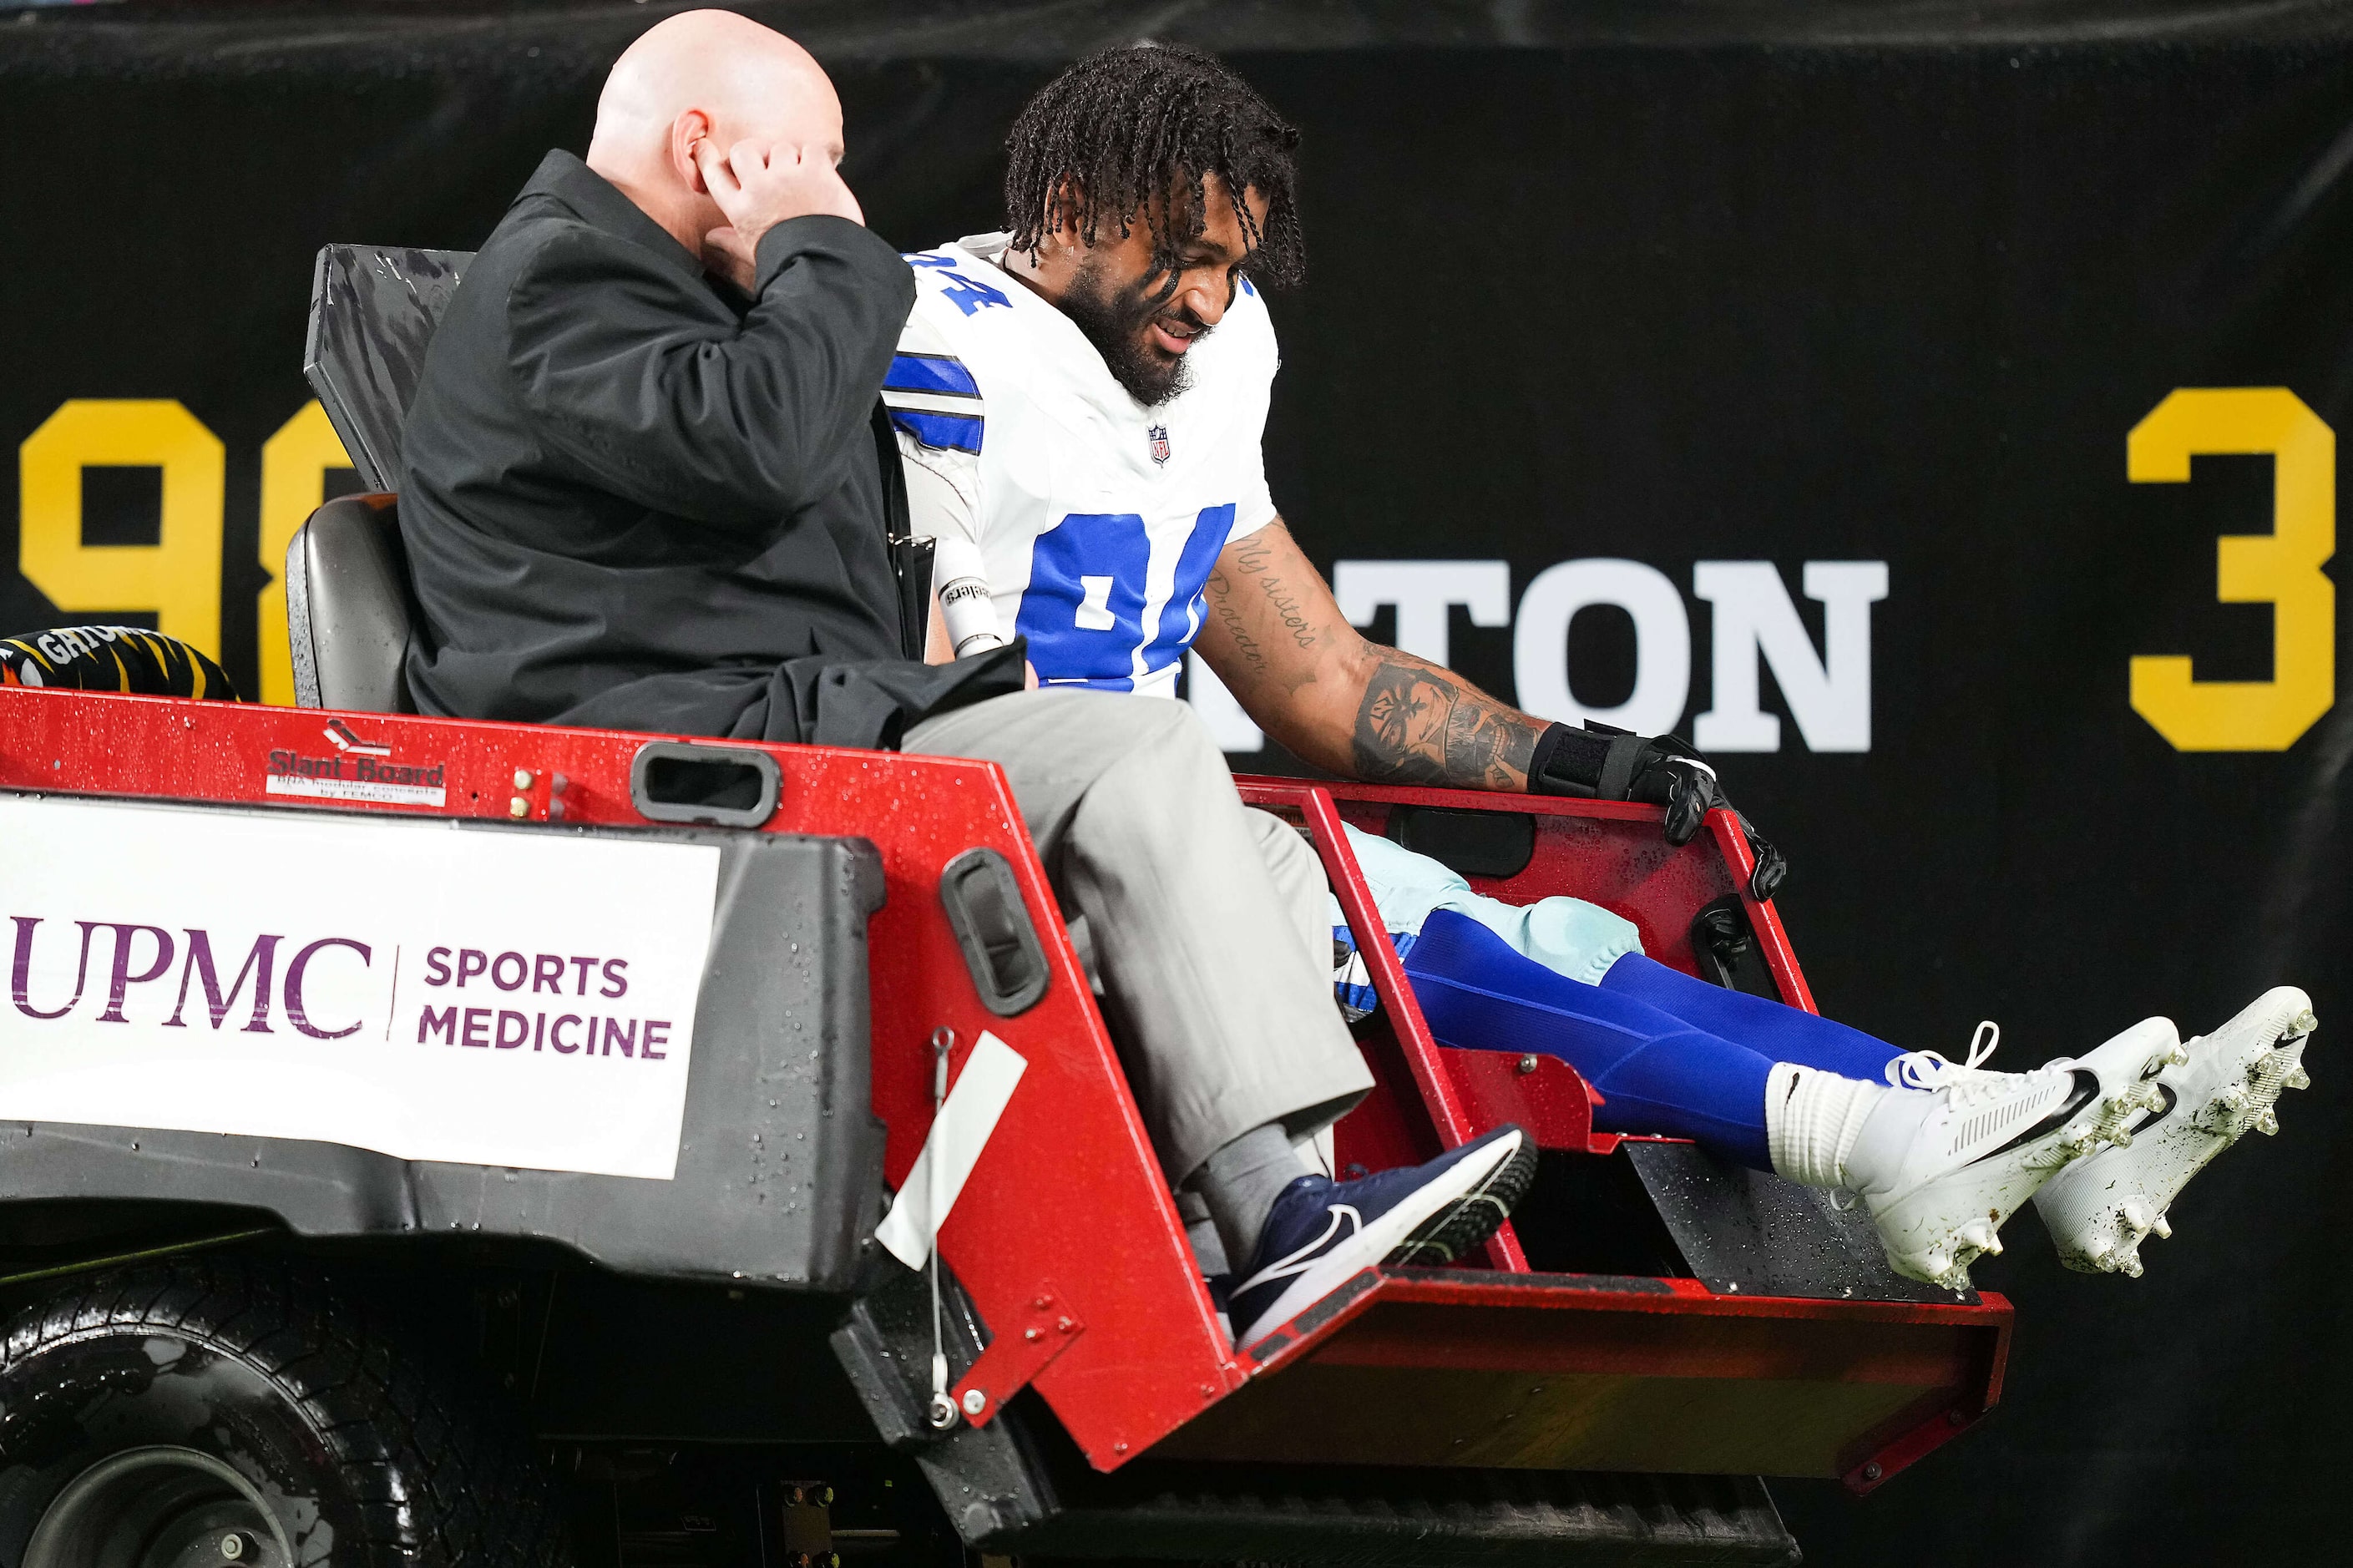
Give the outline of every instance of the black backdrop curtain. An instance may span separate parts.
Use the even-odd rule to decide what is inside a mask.
[[[2343,639],[2320,567],[2334,540],[2334,431],[2353,421],[2353,27],[2338,5],[753,5],[831,67],[848,106],[849,176],[877,229],[909,249],[995,226],[1002,131],[1022,99],[1071,55],[1149,33],[1221,49],[1304,132],[1309,282],[1273,302],[1285,356],[1267,447],[1277,500],[1314,556],[1350,579],[1377,636],[1442,626],[1458,668],[1522,701],[1662,713],[1716,751],[1730,787],[1792,858],[1783,912],[1825,1010],[1905,1045],[1958,1053],[1980,1016],[2002,1021],[2009,1066],[2082,1050],[2150,1011],[2205,1030],[2272,983],[2306,985],[2325,1023],[2278,1140],[2252,1138],[2183,1197],[2141,1280],[2066,1274],[2029,1216],[1978,1277],[2020,1307],[2009,1384],[1994,1419],[1864,1501],[1809,1482],[1775,1489],[1816,1563],[2234,1563],[2334,1540],[2348,1268],[2337,1230],[2353,1121],[2344,837],[2337,819],[2353,710],[2333,700]],[[144,596],[100,548],[218,542],[217,647],[248,689],[269,687],[259,616],[266,501],[320,486],[318,457],[271,443],[308,399],[298,371],[311,255],[327,239],[471,248],[549,145],[584,146],[603,68],[663,5],[102,7],[0,20],[0,632],[112,610],[201,618],[205,583]],[[1391,561],[1458,562],[1455,607],[1380,608]],[[2217,536],[2273,534],[2282,540],[2232,604],[2217,604]],[[2170,691],[2156,666],[2136,707],[2134,658],[2168,654],[2237,692]]]

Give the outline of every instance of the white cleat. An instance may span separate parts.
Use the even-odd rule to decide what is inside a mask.
[[[2080,1271],[2142,1274],[2138,1246],[2145,1236],[2171,1237],[2168,1207],[2199,1170],[2251,1129],[2268,1135],[2278,1131],[2275,1103],[2283,1090],[2309,1087],[2301,1053],[2316,1023],[2307,994],[2293,986],[2269,990],[2213,1034],[2190,1041],[2180,1056],[2153,1063],[2139,1089],[2137,1110],[2125,1138],[2058,1174],[2035,1195],[2036,1205],[2066,1266]]]
[[[1859,1194],[1871,1211],[1892,1267],[1900,1274],[1955,1290],[1969,1289],[1968,1267],[1980,1257],[2000,1252],[2000,1225],[2063,1167],[2126,1133],[2125,1124],[2145,1110],[2141,1078],[2179,1043],[2171,1021],[2152,1017],[2079,1058],[2063,1059],[2027,1073],[1978,1071],[1979,1051],[1965,1068],[1924,1052],[1898,1058],[1888,1072],[1897,1089],[1875,1105],[1845,1163],[1846,1186]]]
[[[1961,1228],[1960,1237],[1966,1248],[1973,1250],[1978,1256],[1999,1255],[2003,1249],[1996,1230],[1988,1219],[1977,1219]]]

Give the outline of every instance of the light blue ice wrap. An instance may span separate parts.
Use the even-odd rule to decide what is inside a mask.
[[[1450,909],[1482,925],[1525,956],[1568,978],[1596,985],[1620,957],[1642,952],[1634,924],[1594,904],[1565,896],[1550,897],[1526,906],[1512,905],[1474,892],[1463,878],[1436,860],[1348,826],[1347,837],[1367,880],[1388,932],[1416,938],[1431,911]],[[1330,917],[1336,932],[1345,937],[1346,923],[1335,897],[1330,900]]]

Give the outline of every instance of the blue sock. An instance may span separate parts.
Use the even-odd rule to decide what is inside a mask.
[[[1403,962],[1435,1037],[1450,1047],[1551,1054],[1569,1063],[1607,1099],[1595,1114],[1598,1130],[1688,1137],[1754,1169],[1771,1170],[1764,1123],[1764,1088],[1775,1058],[1715,1036],[1632,996],[1573,981],[1525,956],[1477,921],[1442,909],[1430,914]]]
[[[1883,1082],[1886,1064],[1903,1053],[1894,1047],[1841,1024],[1787,1005],[1708,984],[1635,953],[1619,959],[1600,980],[1602,988],[1657,1009],[1699,1029],[1736,1041],[1769,1058],[1871,1082]]]

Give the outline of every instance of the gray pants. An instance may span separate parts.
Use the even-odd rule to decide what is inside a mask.
[[[1324,879],[1314,849],[1280,819],[1241,805],[1222,754],[1187,704],[1117,693],[1047,689],[999,698],[923,722],[907,734],[902,751],[989,760],[1003,767],[1066,916],[1084,916],[1130,1085],[1171,1183],[1181,1183],[1217,1148],[1258,1127],[1277,1122],[1297,1138],[1325,1128],[1367,1092],[1373,1081],[1333,1002]]]

